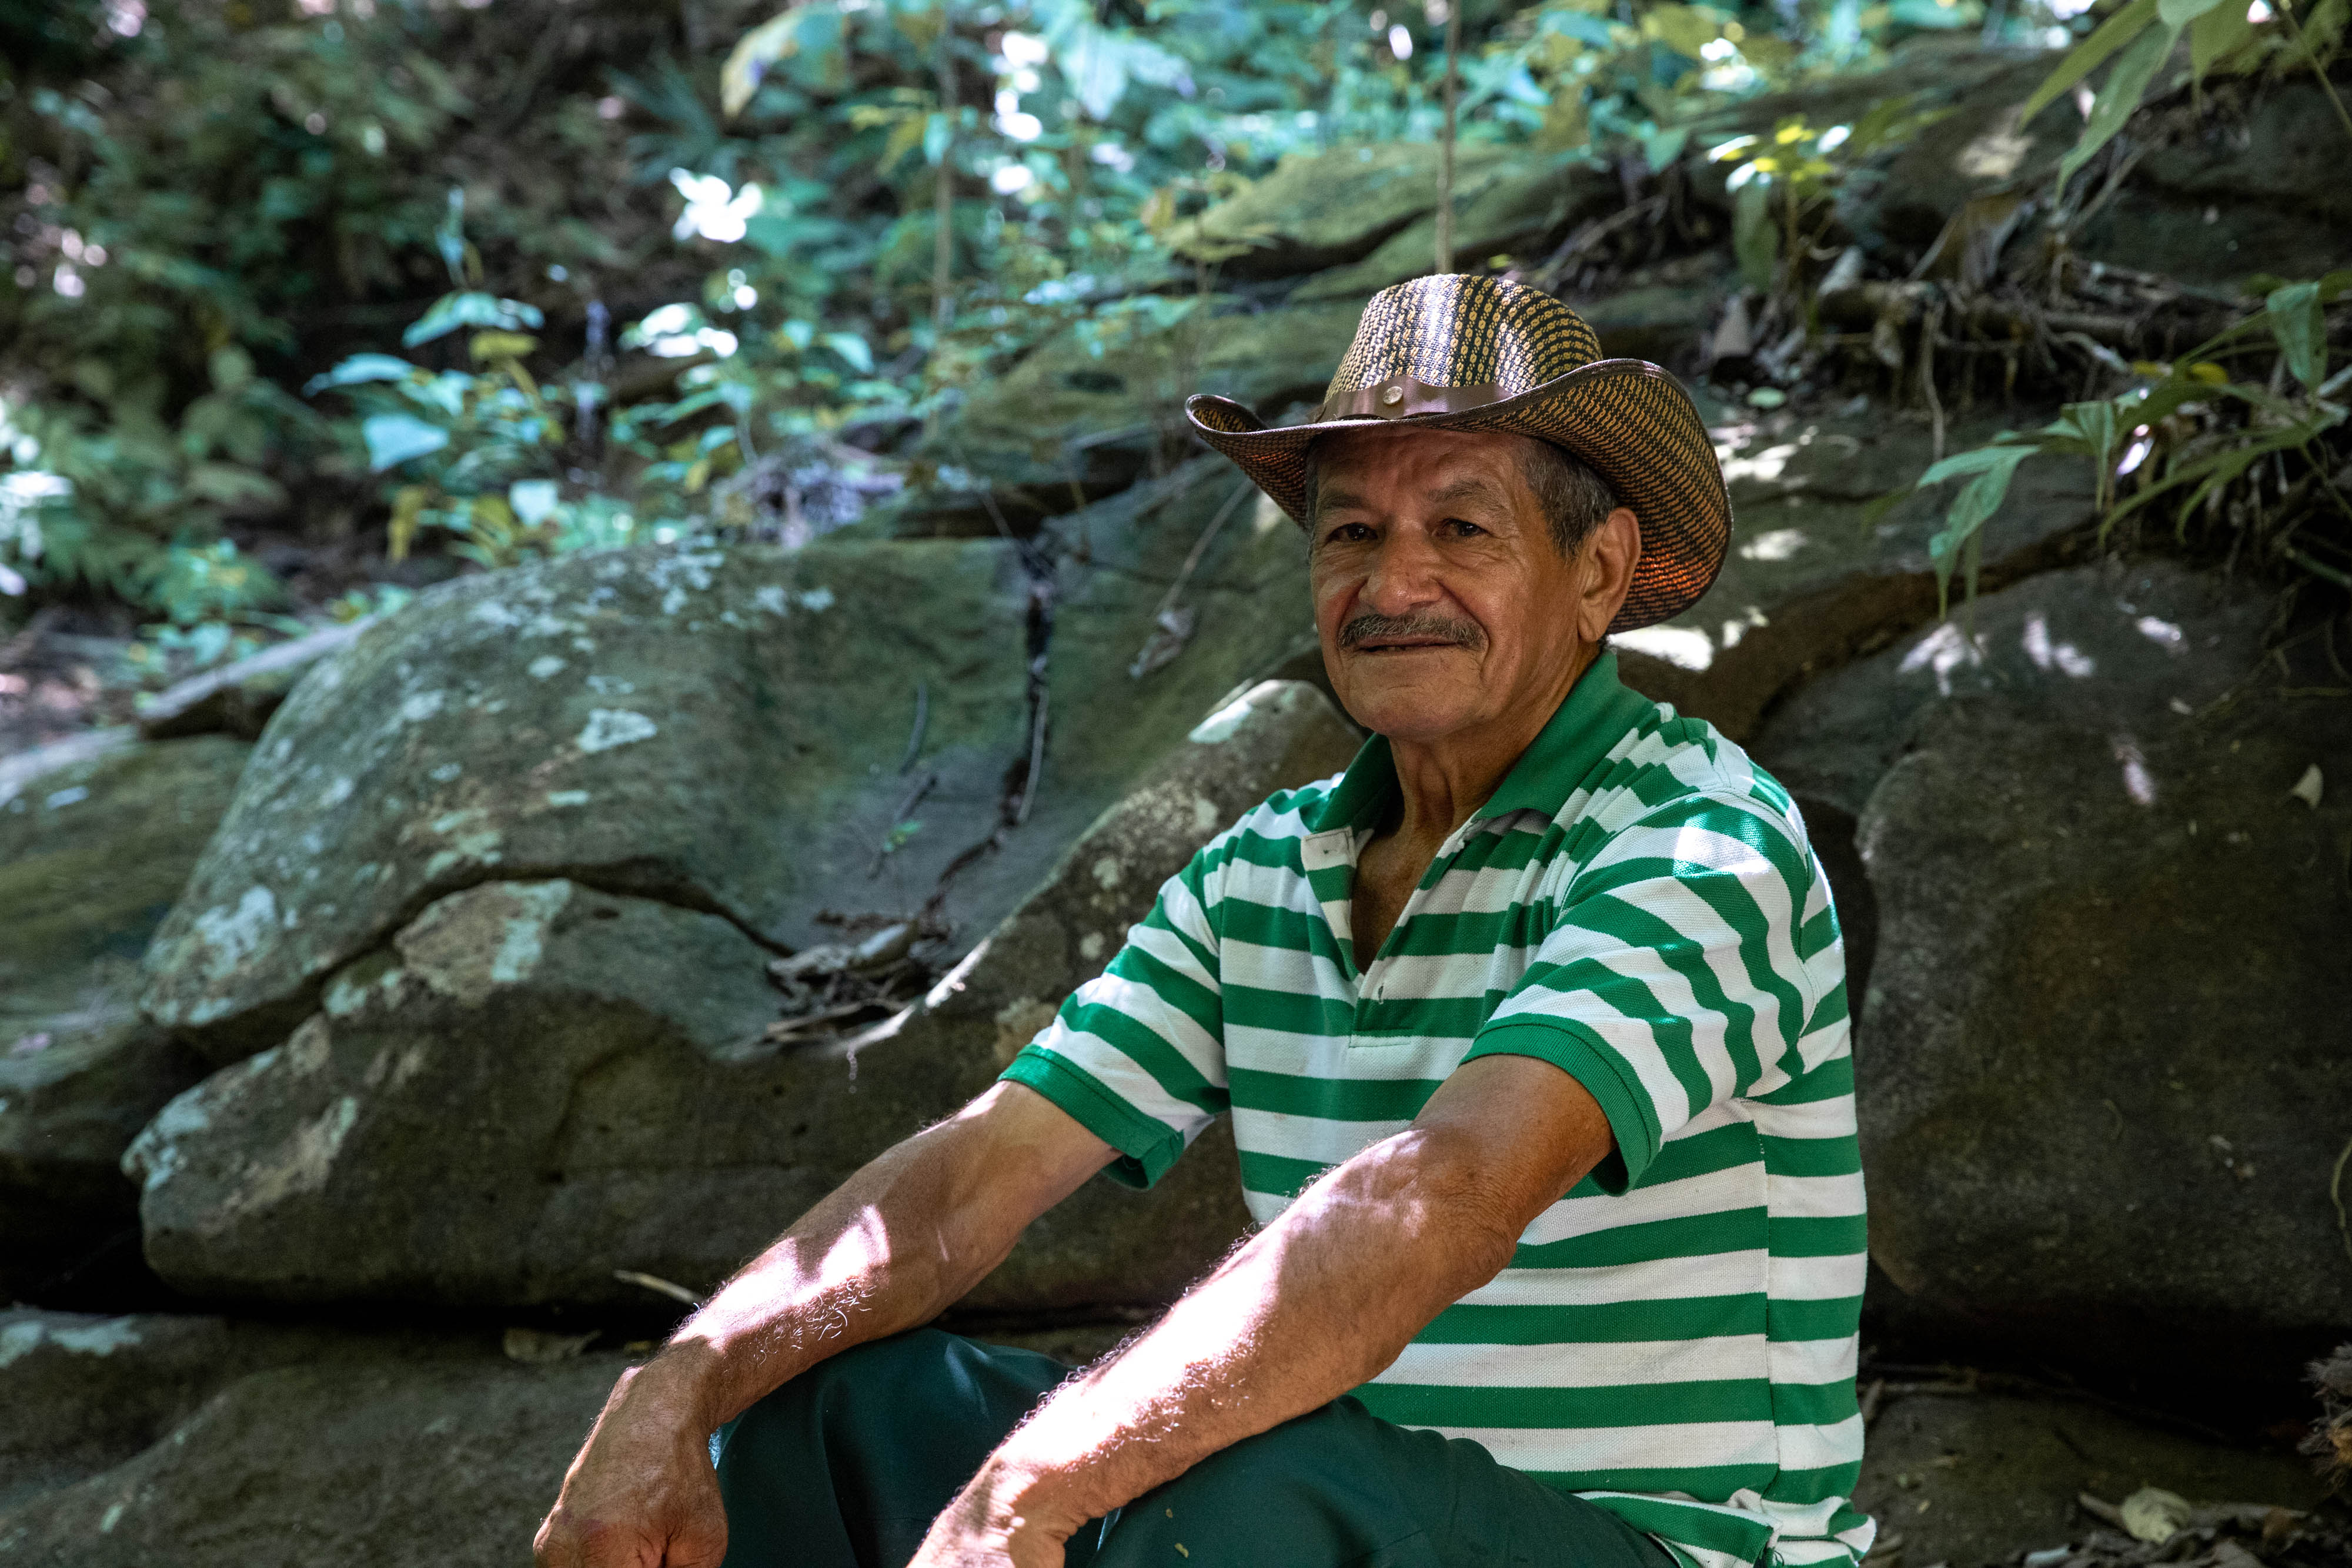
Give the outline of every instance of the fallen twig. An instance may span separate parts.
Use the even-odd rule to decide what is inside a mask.
[[[673,1298],[691,1307],[702,1305],[701,1299],[688,1289],[672,1281],[641,1271],[617,1269],[613,1274],[616,1280],[642,1287]]]

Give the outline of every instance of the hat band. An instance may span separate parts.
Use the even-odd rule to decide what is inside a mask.
[[[1328,396],[1317,417],[1318,422],[1364,418],[1394,419],[1413,415],[1460,413],[1502,401],[1507,395],[1500,386],[1492,383],[1460,386],[1433,386],[1409,375],[1399,375],[1353,392]]]

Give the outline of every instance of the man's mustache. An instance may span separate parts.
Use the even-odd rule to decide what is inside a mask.
[[[1484,648],[1484,633],[1475,622],[1433,613],[1394,616],[1368,612],[1349,620],[1341,628],[1338,639],[1342,649],[1359,651],[1367,641],[1377,638],[1405,638],[1449,643],[1475,653]]]

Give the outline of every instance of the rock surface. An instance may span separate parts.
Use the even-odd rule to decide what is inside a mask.
[[[1073,846],[1045,884],[908,1014],[856,1037],[782,1044],[761,1037],[779,1009],[760,947],[721,917],[561,879],[488,882],[438,900],[324,987],[322,1005],[284,1044],[217,1073],[169,1105],[133,1146],[151,1263],[189,1292],[292,1301],[398,1300],[478,1305],[641,1305],[643,1297],[614,1271],[631,1269],[707,1291],[868,1157],[978,1093],[1069,990],[1096,972],[1190,852],[1264,795],[1343,767],[1355,737],[1311,687],[1276,684],[1228,703]],[[1219,1254],[1244,1225],[1229,1141],[1219,1136],[1143,1197],[1097,1182],[1045,1220],[967,1304],[1001,1312],[1146,1304],[1170,1298]]]
[[[21,781],[0,807],[0,1295],[50,1295],[119,1278],[135,1260],[135,1192],[116,1168],[124,1146],[163,1103],[203,1075],[204,1062],[137,1016],[138,961],[228,805],[249,748],[222,737],[122,748]]]
[[[1989,1393],[1899,1396],[1888,1401],[1870,1430],[1855,1501],[1880,1521],[1880,1552],[1915,1568],[1943,1563],[1954,1568],[1989,1568],[2027,1552],[2082,1543],[2096,1522],[2074,1500],[2084,1491],[2113,1503],[2145,1486],[2158,1486],[2198,1503],[2245,1503],[2307,1510],[2319,1501],[2322,1487],[2306,1465],[2291,1453],[2226,1446],[2143,1423],[2089,1403],[2052,1395]]]
[[[1927,544],[1942,525],[1948,494],[1911,497],[1874,523],[1865,517],[1865,503],[1916,478],[1931,459],[1926,425],[1864,409],[1853,413],[1751,415],[1714,430],[1735,510],[1731,549],[1715,585],[1691,609],[1670,621],[1614,638],[1626,681],[1647,695],[1704,717],[1744,743],[1772,704],[1811,674],[1830,670],[1936,617],[1938,597]],[[2085,463],[2033,458],[2021,466],[2002,507],[1986,526],[1982,582],[1988,589],[2057,564],[2081,545],[2091,516],[2091,472]],[[1953,427],[1946,449],[1958,450],[1991,435],[1996,422],[1982,418]]]
[[[1919,732],[1952,705],[1984,696],[2021,704],[2033,719],[2140,741],[2179,732],[2184,717],[2214,703],[2254,671],[2274,604],[2264,584],[2198,572],[2168,560],[2105,561],[2036,576],[1980,599],[1879,653],[1811,681],[1777,707],[1753,737],[1751,750],[1793,793],[1826,800],[1858,817],[1882,778]]]
[[[559,879],[720,915],[758,943],[797,948],[831,939],[817,915],[922,905],[966,849],[998,834],[1008,792],[1030,750],[1027,694],[1032,585],[1007,544],[941,541],[823,542],[793,556],[768,549],[585,556],[449,583],[314,669],[275,719],[228,815],[147,958],[146,1012],[221,1062],[279,1042],[314,1009],[329,975],[378,947],[435,899],[486,881]],[[1297,544],[1241,528],[1196,588],[1197,633],[1181,658],[1138,686],[1117,676],[1146,639],[1169,575],[1190,544],[1185,507],[1171,503],[1147,530],[1103,518],[1102,549],[1128,561],[1130,580],[1074,582],[1046,651],[1055,701],[1045,784],[1025,823],[956,873],[936,910],[950,925],[977,934],[1010,910],[1064,845],[1222,693],[1289,648],[1307,616]],[[914,836],[896,835],[912,784],[926,778]]]
[[[531,1367],[503,1360],[487,1344],[343,1339],[302,1344],[280,1336],[256,1354],[238,1352],[236,1341],[271,1335],[213,1320],[123,1319],[39,1323],[0,1318],[0,1411],[41,1419],[62,1438],[46,1453],[47,1484],[28,1488],[16,1471],[14,1505],[0,1504],[0,1563],[48,1567],[310,1568],[321,1563],[509,1568],[529,1560],[530,1540],[580,1441],[625,1360],[610,1353]],[[83,1351],[77,1365],[58,1365],[58,1345],[113,1341],[112,1368]],[[29,1357],[11,1363],[8,1352],[31,1328],[39,1333]]]
[[[21,1309],[0,1311],[0,1542],[7,1539],[6,1511],[27,1499],[103,1472],[158,1441],[219,1388],[258,1369],[334,1355],[352,1340],[349,1334],[203,1317],[155,1315],[104,1316]]]
[[[2024,615],[2027,682],[1939,704],[1869,798],[1858,840],[1878,901],[1881,939],[1856,1059],[1875,1260],[1903,1293],[1902,1313],[1918,1333],[2130,1383],[2170,1401],[2271,1394],[2352,1318],[2352,1273],[2329,1195],[2331,1174],[2352,1121],[2352,1060],[2342,1048],[2352,1007],[2352,801],[2340,790],[2315,809],[2290,793],[2313,766],[2339,776],[2352,754],[2352,715],[2342,701],[2295,700],[2252,682],[2229,701],[2185,716],[2132,696],[2213,689],[2232,667],[2198,673],[2168,632],[2135,622],[2143,648],[2091,615],[2084,647],[2069,644],[2064,584],[2020,590],[2014,603],[2050,605],[2048,675],[2032,660],[2034,617]],[[2072,691],[2068,654],[2081,673],[2101,657],[2125,657],[2162,673]],[[2126,596],[2135,605],[2156,575],[2142,569]],[[1850,677],[1891,688],[1884,669]]]
[[[978,387],[927,449],[951,469],[985,476],[999,513],[1015,520],[1068,512],[1073,492],[1097,496],[1140,477],[1156,454],[1197,452],[1181,409],[1187,395],[1205,392],[1234,398],[1273,422],[1293,402],[1318,402],[1354,332],[1361,301],[1345,301],[1212,315],[1204,307],[1169,327],[1138,316],[1091,341],[1072,329],[1039,347],[1007,372]],[[992,533],[994,520],[977,493],[946,482],[914,491],[896,508],[899,528],[911,533]]]
[[[1200,238],[1213,245],[1244,247],[1223,267],[1234,277],[1287,277],[1356,261],[1434,207],[1440,150],[1430,141],[1337,147],[1324,152],[1293,154],[1242,193],[1204,211],[1196,224]],[[1456,201],[1474,201],[1479,192],[1510,165],[1510,152],[1492,144],[1465,143],[1456,151]]]

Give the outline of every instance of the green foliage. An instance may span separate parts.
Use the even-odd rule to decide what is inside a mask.
[[[2352,588],[2352,503],[2334,478],[2344,458],[2327,441],[2352,420],[2352,406],[2338,399],[2352,382],[2352,367],[2329,375],[2325,310],[2352,292],[2352,269],[2306,282],[2269,280],[2262,308],[2170,363],[2136,363],[2132,386],[2114,398],[2068,404],[2058,419],[2033,433],[2002,433],[1991,444],[1945,458],[1929,468],[1911,488],[1923,491],[1965,476],[1929,549],[1946,605],[1954,574],[1965,573],[1971,596],[1984,526],[2000,506],[2020,463],[2035,455],[2086,457],[2094,465],[2102,538],[2128,520],[2168,511],[2178,538],[2200,526],[2241,536],[2254,548],[2340,586]],[[2287,389],[2231,375],[2222,361],[2267,352],[2298,384]],[[2117,479],[2127,481],[2131,494],[2117,496]]]
[[[37,26],[0,19],[0,591],[100,590],[143,607],[218,653],[268,624],[279,589],[239,539],[358,510],[389,565],[429,550],[485,566],[585,548],[840,521],[795,499],[815,469],[870,495],[957,398],[1047,337],[1070,330],[1097,354],[1139,337],[1182,332],[1222,298],[1193,218],[1293,152],[1437,133],[1442,21],[1419,5],[1378,11],[1344,0],[803,0],[770,17],[745,0],[674,10],[574,0],[562,11],[415,0],[69,0]],[[1893,7],[1818,0],[1772,6],[1548,0],[1471,10],[1461,66],[1462,136],[1664,166],[1698,110],[1867,61],[1909,28],[1982,21],[1979,0]],[[1835,178],[1831,132],[1802,126],[1751,158],[1742,253],[1763,269],[1811,244]]]
[[[2162,74],[2185,30],[2190,42],[2188,79],[2197,86],[2210,74],[2245,75],[2295,67],[2308,68],[2333,104],[2349,136],[2352,121],[2324,68],[2352,13],[2352,0],[2315,0],[2308,24],[2299,25],[2293,0],[2280,0],[2274,18],[2258,25],[2250,20],[2252,8],[2226,0],[2128,0],[2070,52],[2026,101],[2020,120],[2028,120],[2113,59],[2076,143],[2063,156],[2058,173],[2058,189],[2115,137],[2165,78]]]

